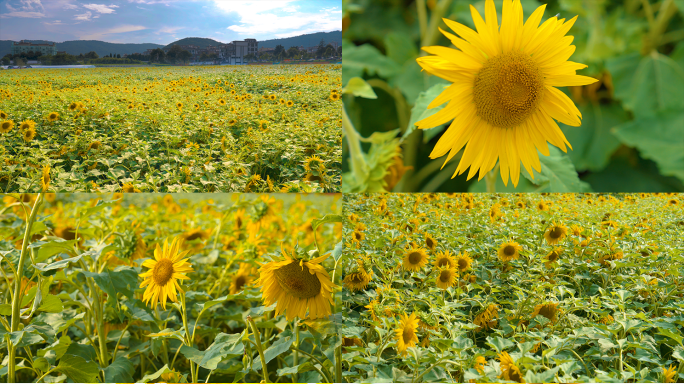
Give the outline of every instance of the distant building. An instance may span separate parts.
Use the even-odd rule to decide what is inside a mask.
[[[44,56],[50,55],[55,56],[57,53],[56,43],[48,44],[35,44],[22,40],[19,42],[13,42],[11,49],[11,54],[19,54],[23,52],[40,52]]]
[[[258,43],[256,39],[246,39],[243,41],[234,41],[230,43],[221,45],[219,47],[219,56],[223,61],[227,61],[231,64],[244,64],[244,57],[250,54],[257,55],[259,51],[258,47]]]

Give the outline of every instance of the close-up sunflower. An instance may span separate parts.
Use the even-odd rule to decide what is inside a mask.
[[[415,272],[419,271],[427,264],[428,260],[428,256],[426,251],[421,248],[411,247],[405,251],[402,265],[405,270]]]
[[[391,0],[379,1],[347,0],[344,18],[345,74],[342,83],[343,117],[342,126],[346,142],[343,148],[343,192],[625,192],[638,190],[684,192],[684,175],[678,154],[684,143],[681,133],[684,93],[672,84],[684,84],[684,64],[681,60],[684,22],[676,0],[457,0]],[[491,220],[504,221],[508,219],[493,215]]]
[[[259,277],[255,284],[260,287],[265,305],[276,304],[276,316],[285,313],[287,320],[292,320],[296,317],[303,319],[315,319],[327,317],[331,314],[332,297],[331,293],[334,286],[327,271],[321,264],[329,255],[324,255],[307,261],[293,257],[283,251],[283,258],[263,264],[259,269]]]
[[[143,301],[154,309],[160,301],[165,310],[167,301],[177,302],[177,296],[178,292],[183,292],[179,283],[190,278],[185,274],[193,272],[193,268],[185,257],[188,251],[181,251],[182,242],[179,238],[174,238],[169,245],[167,238],[161,248],[158,243],[154,252],[154,259],[149,259],[142,263],[142,267],[150,269],[139,275],[144,279],[140,286],[142,288],[147,287],[143,295]]]
[[[498,355],[498,359],[500,363],[500,368],[502,373],[500,377],[502,379],[521,383],[525,382],[523,378],[523,375],[520,369],[515,363],[511,357],[507,352],[503,351]]]
[[[473,261],[468,252],[464,251],[456,256],[456,264],[458,268],[459,272],[464,272],[468,270],[471,266]]]
[[[419,321],[416,316],[416,313],[413,313],[409,316],[402,314],[400,318],[398,328],[395,329],[397,344],[397,350],[399,355],[404,355],[409,347],[414,347],[418,341],[416,333]]]
[[[31,142],[36,136],[36,132],[34,128],[30,128],[25,130],[22,132],[22,137],[25,142]]]
[[[506,242],[501,244],[498,250],[498,257],[502,262],[506,262],[518,259],[519,257],[519,252],[523,248],[516,242]]]

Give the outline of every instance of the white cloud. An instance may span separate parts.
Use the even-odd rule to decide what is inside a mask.
[[[109,6],[101,4],[83,4],[83,7],[102,14],[110,14],[115,12],[116,11],[112,8],[118,8],[118,6],[116,5],[109,5]]]
[[[92,13],[93,12],[87,11],[84,13],[75,15],[75,20],[80,20],[87,21],[91,19]]]
[[[15,11],[13,12],[7,13],[3,13],[0,17],[1,18],[42,18],[47,16],[44,13],[40,12]]]
[[[300,12],[295,0],[264,0],[241,2],[237,2],[225,0],[214,0],[216,6],[229,13],[237,13],[241,19],[238,24],[231,25],[227,28],[242,35],[275,35],[279,37],[289,37],[314,32],[341,30],[341,20],[339,8],[325,8],[315,13],[311,12]]]
[[[20,0],[20,1],[23,5],[23,9],[26,10],[30,11],[37,10],[37,9],[44,10],[44,9],[41,3],[41,0]]]
[[[160,34],[174,34],[178,31],[182,29],[184,29],[184,27],[162,27],[155,32],[155,34],[159,35]]]
[[[0,18],[41,18],[46,17],[44,13],[44,9],[42,5],[40,0],[20,0],[21,5],[17,4],[17,8],[13,7],[8,1],[5,5],[10,12],[1,14]]]
[[[99,40],[109,35],[131,32],[147,29],[147,28],[143,26],[127,25],[123,25],[111,28],[97,32],[89,31],[85,34],[81,34],[78,39],[85,40]]]

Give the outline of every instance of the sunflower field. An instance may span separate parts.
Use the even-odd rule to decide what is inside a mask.
[[[458,194],[357,194],[344,196],[345,222],[344,226],[345,256],[342,299],[343,371],[351,382],[684,382],[684,330],[684,244],[681,237],[684,226],[684,194]]]
[[[39,69],[1,72],[0,80],[0,189],[4,192],[41,192],[41,176],[46,169],[52,179],[50,192],[332,192],[340,190],[341,168],[340,99],[341,65],[270,65],[266,66],[182,67],[68,69]]]
[[[342,224],[340,195],[304,194],[257,195],[253,194],[43,194],[3,194],[0,223],[0,381],[9,382],[326,382],[341,381],[341,337],[337,334],[336,317],[341,272]]]
[[[343,146],[343,192],[684,192],[684,64],[684,1],[672,0],[343,0]]]

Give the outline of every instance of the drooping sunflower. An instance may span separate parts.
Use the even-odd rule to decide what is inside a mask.
[[[507,242],[502,244],[499,248],[498,253],[498,257],[502,262],[506,262],[518,259],[519,257],[519,252],[523,248],[516,242]]]
[[[433,264],[434,268],[443,268],[441,267],[453,268],[457,265],[456,261],[453,255],[448,251],[444,251],[436,253],[436,258]]]
[[[500,367],[503,374],[499,377],[505,380],[513,381],[521,383],[524,382],[523,375],[521,371],[507,352],[503,351],[498,355],[498,359],[500,362]]]
[[[418,341],[416,333],[419,321],[414,312],[409,316],[403,314],[400,319],[399,326],[395,331],[397,340],[397,350],[400,355],[404,355],[409,347],[415,346]]]
[[[157,243],[154,253],[154,260],[149,259],[142,263],[142,267],[150,268],[148,271],[139,275],[144,279],[140,287],[147,287],[143,295],[143,300],[146,304],[151,303],[151,307],[155,308],[160,300],[164,309],[168,300],[173,302],[177,302],[177,291],[183,292],[179,284],[179,281],[191,279],[186,274],[194,271],[191,265],[186,260],[187,251],[181,251],[182,240],[174,238],[169,245],[166,238],[162,248]]]
[[[328,256],[323,256],[307,261],[294,258],[283,251],[283,259],[266,263],[260,267],[260,276],[256,283],[261,289],[264,302],[266,306],[276,303],[276,316],[286,312],[286,317],[288,321],[292,320],[296,317],[314,319],[321,318],[331,315],[332,292],[333,284],[328,273],[321,264]]]
[[[475,360],[474,364],[474,368],[481,374],[485,373],[484,372],[484,366],[485,366],[487,362],[485,357],[481,355],[478,355]]]
[[[347,275],[343,280],[344,286],[353,292],[359,290],[365,289],[372,278],[373,273],[371,269],[369,272],[365,270],[361,261],[357,270]]]
[[[498,318],[498,306],[495,304],[490,304],[481,312],[474,317],[473,323],[479,327],[477,331],[486,330],[495,327],[498,323],[497,316]]]
[[[446,289],[454,285],[456,281],[457,277],[457,273],[456,269],[452,268],[439,269],[439,273],[436,279],[436,283],[437,287],[442,289]]]
[[[427,264],[428,260],[428,256],[425,250],[420,248],[412,247],[406,251],[406,253],[403,259],[403,266],[406,270],[415,272],[419,271]]]
[[[473,260],[470,257],[468,252],[464,250],[464,252],[457,255],[456,258],[456,263],[460,272],[464,272],[470,268]]]
[[[0,125],[0,133],[7,133],[11,131],[15,124],[14,123],[12,120],[6,120],[1,122]]]
[[[549,245],[554,245],[560,243],[566,236],[568,231],[566,227],[562,224],[557,224],[553,223],[545,232],[544,237]]]
[[[425,241],[426,245],[430,250],[434,251],[438,243],[436,239],[433,238],[430,234],[426,233],[425,236]]]
[[[538,315],[540,315],[545,317],[552,322],[555,322],[559,311],[557,307],[557,303],[550,302],[541,304],[536,305],[534,310],[531,316],[532,319]]]
[[[578,17],[568,20],[552,17],[539,26],[546,5],[541,6],[523,23],[523,11],[519,0],[504,0],[500,28],[493,0],[487,0],[485,6],[486,23],[471,4],[470,8],[477,32],[455,21],[443,19],[446,24],[462,38],[439,29],[458,49],[435,46],[421,48],[434,56],[421,57],[416,60],[427,72],[453,83],[427,106],[432,109],[449,101],[447,106],[435,114],[416,123],[419,129],[427,129],[452,121],[448,129],[440,139],[430,155],[433,159],[448,154],[446,162],[465,146],[465,151],[453,176],[463,173],[470,166],[468,179],[480,171],[479,180],[492,169],[499,159],[501,177],[506,185],[510,176],[515,187],[519,180],[521,160],[526,170],[532,175],[532,168],[541,171],[537,150],[548,157],[547,141],[566,152],[566,145],[572,148],[554,119],[571,126],[581,126],[581,114],[569,97],[555,87],[587,85],[599,80],[575,74],[587,65],[567,61],[575,50],[572,36],[565,36]]]

